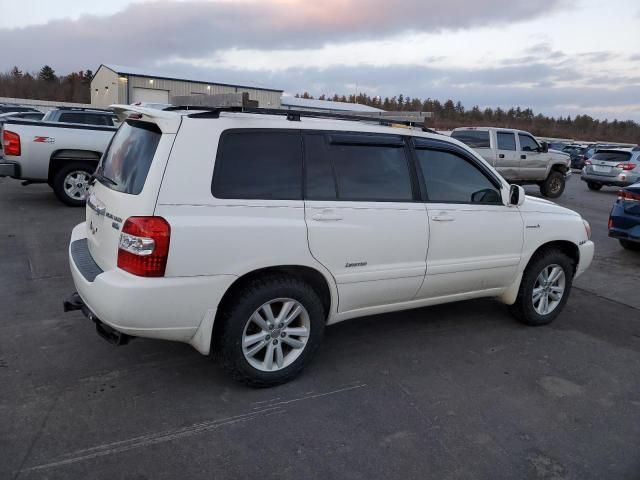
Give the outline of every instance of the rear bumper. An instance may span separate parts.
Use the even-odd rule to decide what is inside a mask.
[[[616,176],[606,176],[594,174],[588,174],[583,171],[580,179],[586,182],[591,182],[601,184],[607,186],[616,186],[623,187],[631,185],[638,182],[640,178],[640,176],[634,174],[624,173],[619,174]]]
[[[237,277],[230,275],[206,276],[193,277],[145,278],[132,275],[119,269],[115,269],[97,273],[93,279],[87,275],[86,266],[76,263],[71,247],[75,242],[86,238],[86,225],[82,223],[73,229],[69,251],[70,268],[77,293],[86,309],[95,318],[113,330],[129,336],[153,338],[185,342],[189,343],[204,354],[209,352],[211,330],[218,303],[228,288]],[[201,327],[210,331],[200,332]],[[78,259],[78,251],[74,255]]]
[[[0,177],[6,177],[19,178],[19,166],[14,163],[3,162],[2,156],[0,159]]]
[[[577,267],[574,279],[578,277],[584,273],[588,269],[592,262],[594,257],[595,247],[594,243],[590,240],[579,246],[579,263]]]

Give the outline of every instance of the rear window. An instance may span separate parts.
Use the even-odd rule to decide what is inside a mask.
[[[97,171],[97,178],[104,185],[113,190],[129,194],[137,195],[142,191],[154,156],[161,137],[161,132],[156,124],[131,120],[127,120],[115,134],[107,151],[104,155]]]
[[[113,122],[110,116],[100,114],[73,112],[61,114],[59,121],[62,123],[74,123],[92,125],[108,126],[112,126]]]
[[[490,142],[489,131],[463,130],[458,131],[454,131],[451,136],[455,139],[464,143],[472,148],[490,148]]]
[[[600,161],[615,162],[625,162],[629,161],[631,157],[631,153],[627,152],[609,152],[599,151],[593,155],[592,160]]]
[[[302,200],[302,140],[299,132],[289,131],[230,131],[223,135],[216,160],[212,185],[212,193],[216,198],[235,199],[292,200]]]

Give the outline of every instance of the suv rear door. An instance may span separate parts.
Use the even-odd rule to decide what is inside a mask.
[[[308,132],[303,134],[305,149],[306,186],[305,191],[305,215],[308,231],[308,241],[312,255],[329,270],[336,280],[339,296],[338,311],[342,312],[409,301],[414,298],[424,280],[428,239],[428,222],[424,206],[418,199],[404,141],[401,136],[337,132]]]
[[[519,155],[517,151],[517,147],[515,135],[514,131],[500,131],[499,129],[496,133],[497,160],[495,164],[496,170],[505,178],[513,180],[518,179],[519,175],[520,161]]]
[[[131,216],[150,216],[154,214],[157,196],[163,173],[175,135],[174,133],[163,133],[155,122],[128,119],[114,136],[95,173],[96,180],[88,193],[86,213],[87,236],[88,246],[92,256],[98,265],[105,271],[116,267],[120,233],[124,222]]]
[[[520,172],[519,179],[526,180],[545,180],[547,169],[549,163],[547,154],[541,152],[540,146],[536,140],[529,134],[520,132],[517,136],[518,138],[520,165]]]

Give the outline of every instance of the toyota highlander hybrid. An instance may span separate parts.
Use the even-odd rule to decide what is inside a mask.
[[[69,245],[70,266],[77,292],[64,301],[66,310],[82,310],[95,324],[100,335],[120,345],[135,336],[187,342],[204,354],[215,353],[232,377],[254,386],[268,386],[289,381],[305,367],[321,340],[325,326],[352,318],[481,297],[493,297],[506,304],[517,319],[528,325],[546,325],[560,314],[570,294],[572,282],[590,266],[594,252],[589,225],[579,214],[545,200],[526,196],[521,186],[509,185],[478,153],[455,139],[415,129],[397,129],[371,121],[318,118],[317,114],[233,109],[159,110],[133,106],[114,106],[117,113],[133,112],[116,133],[98,166],[89,189],[85,221],[74,228]]]

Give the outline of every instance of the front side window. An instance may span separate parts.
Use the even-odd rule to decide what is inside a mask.
[[[520,147],[521,151],[535,151],[539,149],[539,145],[531,136],[524,134],[518,134],[520,143]]]
[[[490,148],[490,140],[489,131],[465,130],[460,130],[458,131],[454,131],[451,136],[455,139],[464,143],[468,146],[472,148]]]
[[[445,203],[496,204],[502,204],[501,191],[474,165],[469,161],[458,155],[450,152],[426,149],[417,149],[416,154],[426,187],[428,202]]]
[[[137,195],[142,191],[154,156],[161,137],[161,132],[156,124],[131,120],[127,120],[115,134],[108,149],[105,153],[96,173],[96,178],[105,186],[113,190],[124,193]]]
[[[510,132],[497,132],[498,149],[501,150],[515,151],[516,149],[515,134]]]
[[[223,134],[217,155],[212,184],[212,194],[218,198],[233,199],[302,200],[302,142],[300,133],[292,131],[264,131],[233,131]]]

